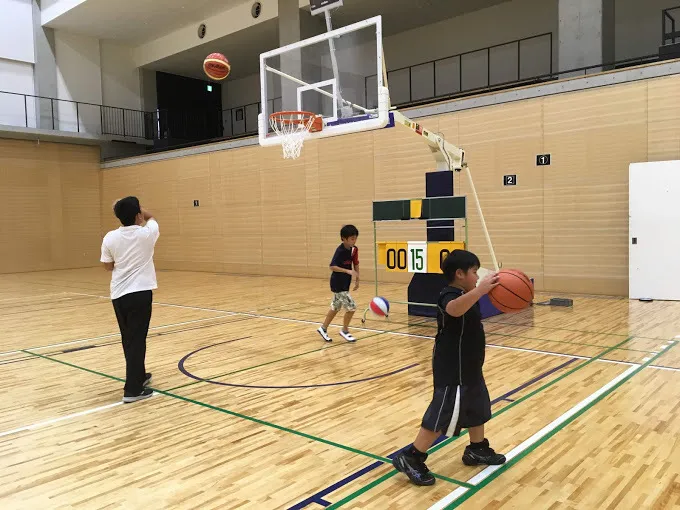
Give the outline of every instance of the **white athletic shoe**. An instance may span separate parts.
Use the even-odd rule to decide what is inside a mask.
[[[346,341],[351,342],[356,342],[356,340],[351,334],[351,333],[341,330],[340,333],[341,335]]]
[[[322,328],[324,327],[319,327],[317,330],[317,331],[326,342],[332,342],[332,340],[330,336],[328,335],[327,331]]]

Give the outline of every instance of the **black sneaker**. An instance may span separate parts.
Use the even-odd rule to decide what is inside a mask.
[[[419,486],[432,486],[435,482],[435,478],[424,463],[427,457],[426,453],[423,459],[421,459],[408,455],[406,451],[402,450],[394,456],[392,463],[395,468],[399,471],[406,474],[412,483]]]
[[[505,463],[506,459],[504,455],[496,453],[490,446],[488,440],[485,438],[480,447],[474,448],[470,445],[467,446],[462,457],[463,463],[468,466],[487,465],[501,465]]]
[[[148,388],[144,388],[140,394],[136,395],[124,394],[123,403],[131,403],[151,397],[154,393],[152,389]]]
[[[152,373],[146,373],[145,375],[145,379],[143,385],[143,387],[146,387],[152,383]]]

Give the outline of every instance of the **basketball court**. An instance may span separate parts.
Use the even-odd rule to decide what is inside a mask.
[[[325,345],[314,332],[327,310],[326,290],[314,280],[160,271],[147,357],[156,395],[146,402],[125,406],[119,402],[124,371],[117,327],[107,295],[108,275],[99,268],[1,276],[2,365],[5,392],[16,396],[2,401],[3,506],[7,508],[112,507],[257,508],[479,508],[505,501],[543,507],[560,504],[576,508],[644,506],[654,500],[677,501],[677,492],[659,493],[661,487],[675,487],[674,439],[680,431],[675,393],[680,375],[680,360],[672,324],[680,312],[678,304],[647,304],[612,298],[575,297],[573,310],[535,307],[516,315],[491,318],[486,324],[488,347],[485,374],[493,401],[494,418],[487,428],[498,450],[508,453],[508,463],[500,469],[467,468],[459,461],[467,438],[442,441],[433,447],[428,465],[439,479],[433,488],[417,488],[390,466],[389,456],[412,441],[431,390],[430,357],[434,323],[428,318],[410,317],[396,304],[388,321],[370,318],[356,331],[357,344],[346,343],[331,327],[334,343]],[[631,424],[648,422],[649,434],[630,434]],[[357,301],[368,302],[372,289],[368,284],[357,293]],[[387,291],[400,292],[399,284],[387,284]]]
[[[431,352],[437,327],[433,312],[442,254],[475,244],[487,272],[500,269],[508,244],[494,245],[474,183],[484,168],[468,168],[465,150],[391,106],[383,49],[381,16],[334,29],[329,14],[337,4],[312,0],[312,10],[327,19],[327,32],[260,55],[262,112],[259,118],[259,145],[293,161],[320,140],[385,130],[399,144],[408,137],[430,160],[422,195],[408,198],[359,192],[363,212],[373,230],[361,228],[362,269],[370,274],[353,295],[360,307],[351,326],[356,344],[340,338],[341,314],[329,330],[334,342],[324,343],[316,331],[327,313],[330,297],[327,278],[301,278],[284,265],[278,276],[207,271],[159,270],[145,365],[153,374],[153,398],[129,405],[121,402],[125,368],[117,324],[109,296],[110,274],[99,267],[0,275],[0,379],[5,397],[0,402],[1,508],[278,508],[292,510],[324,508],[418,509],[537,508],[680,508],[680,347],[680,301],[643,302],[622,297],[536,292],[531,306],[518,313],[502,313],[485,300],[486,358],[484,372],[492,401],[493,418],[485,431],[497,452],[506,453],[506,465],[470,468],[460,461],[469,437],[440,438],[429,451],[428,465],[438,480],[433,487],[416,487],[392,467],[391,457],[414,440],[432,392]],[[335,224],[316,211],[307,211],[307,218],[324,226],[318,245],[338,245]],[[368,302],[381,295],[391,302],[387,319],[368,312]],[[244,234],[240,263],[279,244],[253,248]],[[107,189],[103,178],[102,203],[123,189],[122,181]],[[283,208],[270,220],[282,231],[289,227]],[[166,208],[158,216],[163,243],[164,219],[176,212]],[[572,301],[569,306],[550,306],[547,301],[556,297]],[[201,246],[181,252],[201,259]],[[328,153],[342,159],[351,146]],[[199,227],[215,218],[207,216],[192,221]],[[249,217],[234,231],[246,233]],[[331,257],[317,246],[314,256]],[[303,179],[285,188],[305,187]]]

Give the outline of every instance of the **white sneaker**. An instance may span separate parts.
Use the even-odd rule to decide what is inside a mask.
[[[356,340],[351,334],[351,333],[341,330],[340,333],[341,335],[346,341],[351,342],[356,342]]]
[[[317,331],[326,342],[332,342],[332,340],[330,336],[328,335],[327,331],[322,328],[324,327],[319,327],[317,330]]]

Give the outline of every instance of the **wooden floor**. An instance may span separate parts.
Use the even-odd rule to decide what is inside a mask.
[[[361,330],[358,318],[354,321],[357,344],[346,344],[332,328],[333,344],[325,345],[314,330],[327,311],[329,296],[327,281],[160,271],[146,360],[158,394],[147,401],[121,405],[124,363],[115,317],[107,295],[109,275],[99,268],[0,276],[0,509],[116,508],[153,509],[299,508],[370,508],[374,509],[483,508],[655,509],[680,507],[680,355],[675,338],[680,332],[680,303],[642,303],[610,298],[577,297],[571,310],[538,306],[520,315],[495,317],[486,322],[488,348],[485,372],[495,412],[486,432],[496,450],[508,453],[510,461],[500,469],[467,468],[460,460],[467,436],[434,446],[427,464],[439,477],[434,487],[415,487],[390,467],[388,456],[413,440],[431,393],[430,361],[434,326],[430,320],[406,316],[404,307],[394,306],[390,322],[370,318]],[[387,299],[404,299],[405,287],[394,284],[380,287]],[[365,307],[374,290],[367,283],[354,296]]]

